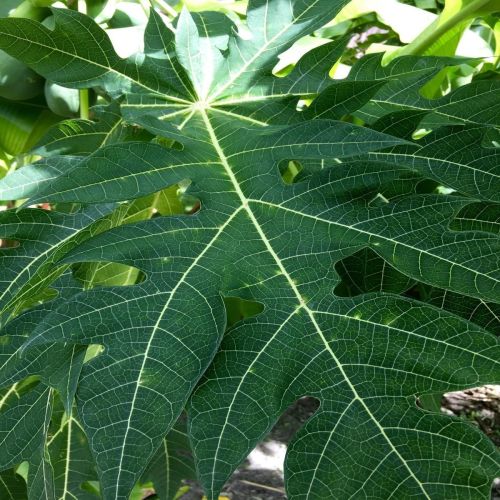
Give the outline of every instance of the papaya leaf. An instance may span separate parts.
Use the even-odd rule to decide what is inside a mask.
[[[287,452],[285,479],[289,498],[487,498],[499,464],[493,445],[470,424],[417,407],[418,396],[494,382],[500,374],[498,339],[473,321],[426,302],[402,296],[413,283],[486,304],[499,304],[499,238],[492,230],[495,218],[489,206],[498,202],[498,169],[492,85],[473,86],[436,101],[415,98],[415,92],[443,68],[461,62],[455,58],[404,57],[382,67],[379,55],[359,61],[345,82],[332,82],[328,73],[340,56],[345,39],[324,45],[304,55],[288,76],[273,75],[278,55],[331,20],[347,2],[342,0],[249,0],[244,31],[220,13],[181,13],[171,30],[153,10],[145,33],[144,52],[124,60],[116,55],[104,31],[88,17],[69,10],[56,10],[54,31],[26,19],[0,19],[0,47],[54,82],[73,88],[102,87],[122,118],[156,136],[153,140],[104,139],[110,128],[104,118],[82,126],[82,145],[94,130],[100,138],[93,151],[55,149],[40,163],[1,181],[0,188],[33,204],[82,204],[84,213],[108,203],[120,204],[100,230],[69,230],[69,244],[48,245],[49,260],[24,278],[23,270],[37,256],[57,218],[79,218],[77,214],[43,214],[50,229],[38,230],[23,211],[6,211],[5,238],[19,241],[20,247],[5,249],[16,288],[8,298],[6,331],[38,311],[35,307],[16,317],[25,290],[47,290],[55,276],[80,266],[126,266],[138,274],[124,279],[118,267],[113,277],[83,279],[86,289],[37,306],[45,311],[39,320],[30,319],[18,355],[27,362],[47,347],[94,346],[81,368],[76,391],[76,415],[95,463],[102,498],[126,500],[138,482],[150,479],[164,495],[171,495],[174,482],[156,472],[170,462],[169,436],[187,405],[188,431],[198,475],[210,500],[217,498],[225,482],[291,403],[306,394],[319,400],[319,410],[296,435]],[[393,271],[390,283],[378,288],[364,275],[362,293],[335,293],[345,276],[339,266],[365,253]],[[346,120],[395,87],[408,90],[408,105],[388,95],[367,127]],[[157,195],[179,185],[192,210],[165,211]],[[228,297],[257,304],[256,312],[227,327]],[[416,141],[413,133],[427,116],[438,123],[431,133]],[[483,87],[488,91],[477,94],[478,117],[461,107],[476,100],[474,92]],[[49,473],[41,494],[52,489]],[[282,174],[292,164],[299,175]]]

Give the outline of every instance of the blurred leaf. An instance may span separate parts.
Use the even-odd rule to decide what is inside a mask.
[[[123,58],[127,58],[144,51],[144,45],[143,36],[144,38],[145,25],[140,26],[132,26],[105,30],[110,39],[117,54]]]
[[[37,142],[50,127],[61,119],[52,113],[42,104],[22,102],[15,102],[0,98],[0,148],[9,154],[15,156],[28,152],[33,145]]]
[[[20,2],[20,0],[3,0],[0,4],[0,17],[7,17],[10,11],[16,7]]]
[[[500,0],[445,0],[444,10],[408,45],[385,59],[386,63],[397,56],[410,54],[452,56],[457,52],[457,48],[464,33],[475,18],[481,15],[500,10]],[[472,53],[474,57],[478,55],[474,50],[478,48],[480,52],[488,49],[488,45],[481,43],[481,38],[474,33],[468,32],[468,41],[464,44],[468,51],[472,40],[473,48]],[[490,54],[478,54],[485,58]]]
[[[133,26],[138,26],[147,25],[148,17],[145,12],[143,7],[137,3],[123,1],[118,3],[114,15],[108,22],[108,26],[111,28],[121,28]]]
[[[232,12],[242,15],[246,15],[248,0],[182,0],[180,3],[188,8],[191,12],[206,11],[220,11],[228,14]]]
[[[375,2],[372,0],[352,0],[341,12],[335,19],[334,22],[340,22],[359,17],[371,12],[375,13],[381,22],[390,27],[399,35],[400,39],[403,43],[411,42],[415,37],[419,35],[424,28],[435,19],[435,15],[420,8],[400,2],[397,0],[378,0]]]
[[[94,18],[96,23],[103,23],[111,19],[115,11],[117,2],[120,0],[85,0],[88,15]]]

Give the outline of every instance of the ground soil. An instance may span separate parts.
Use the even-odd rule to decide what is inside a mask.
[[[303,398],[298,401],[285,412],[264,442],[260,444],[256,450],[258,457],[269,456],[269,461],[264,460],[265,468],[255,468],[255,464],[250,460],[243,464],[234,474],[227,484],[221,495],[230,500],[286,500],[283,481],[282,458],[284,447],[305,422],[311,417],[318,407],[318,402],[312,398]],[[480,428],[493,442],[496,446],[500,446],[500,386],[486,386],[462,391],[445,394],[442,399],[442,412],[463,418]],[[185,482],[189,489],[180,499],[185,500],[202,500],[203,492],[199,485],[193,482]],[[500,500],[500,478],[493,483],[492,494],[492,500]],[[279,457],[270,456],[278,450]]]

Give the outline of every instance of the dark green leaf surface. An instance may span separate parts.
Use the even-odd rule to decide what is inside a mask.
[[[0,469],[4,470],[17,465],[24,460],[31,460],[42,456],[47,430],[46,417],[51,415],[53,392],[54,391],[40,382],[36,387],[23,393],[19,394],[16,386],[9,390],[8,395],[4,396],[0,414],[0,441],[3,451],[0,463]],[[30,471],[29,482],[38,474],[34,471]]]
[[[436,306],[449,311],[487,329],[496,335],[500,335],[500,306],[496,303],[489,303],[482,300],[475,300],[455,293],[433,288],[427,291],[427,301]]]
[[[498,241],[481,233],[447,233],[446,222],[468,202],[447,197],[417,197],[382,207],[366,208],[367,199],[352,200],[352,190],[361,177],[364,193],[376,193],[383,178],[394,179],[403,171],[354,163],[348,172],[330,169],[311,178],[310,182],[284,187],[269,188],[270,181],[258,183],[254,179],[278,177],[276,162],[288,157],[312,157],[336,146],[320,138],[328,133],[334,141],[338,126],[332,129],[329,122],[314,121],[306,130],[298,125],[278,137],[258,136],[247,152],[235,152],[232,134],[224,133],[231,121],[217,119],[201,112],[214,148],[214,166],[204,168],[211,175],[204,183],[227,191],[223,204],[198,187],[195,169],[177,174],[192,178],[205,211],[191,218],[157,220],[124,227],[97,237],[74,252],[71,261],[113,260],[142,269],[150,278],[142,285],[126,289],[99,290],[81,295],[51,314],[33,338],[32,343],[62,341],[105,344],[106,352],[85,367],[79,388],[81,414],[101,470],[101,478],[113,493],[117,480],[132,485],[121,464],[125,456],[138,457],[131,463],[135,469],[154,452],[138,437],[144,433],[157,438],[177,417],[192,386],[208,365],[220,339],[224,319],[213,314],[221,309],[217,290],[241,290],[244,298],[253,298],[266,304],[269,314],[288,309],[290,315],[297,309],[309,318],[320,343],[325,335],[317,318],[331,315],[321,307],[340,307],[341,302],[328,300],[335,277],[329,265],[368,244],[398,269],[425,282],[490,299],[498,297],[486,255],[471,253],[490,245],[498,245]],[[80,195],[86,202],[101,192],[79,182],[68,191],[71,200]],[[420,366],[412,368],[428,384],[421,387],[411,384],[411,391],[435,390],[432,372],[428,373]],[[299,129],[302,142],[311,133],[316,142],[295,147],[292,137]],[[233,458],[223,458],[220,463],[238,464],[252,445]],[[204,454],[213,457],[214,449],[201,446],[196,450],[202,464]],[[484,363],[484,378],[490,379],[494,356]],[[415,320],[403,336],[405,344],[420,324]],[[231,469],[211,486],[216,494]],[[283,322],[283,335],[293,335],[296,329]],[[98,428],[114,428],[116,437],[111,439]],[[122,448],[101,459],[103,449],[115,449],[119,442]],[[256,329],[266,336],[267,315]],[[157,418],[152,422],[147,416],[153,407]],[[247,243],[243,249],[237,245],[243,234]],[[99,322],[104,310],[108,311],[106,324]],[[460,378],[456,386],[475,382]],[[207,418],[226,419],[209,412]],[[264,426],[252,444],[269,428]],[[205,421],[199,424],[203,433],[208,426]],[[225,248],[223,262],[219,258],[221,248]],[[168,393],[164,380],[172,380]],[[290,240],[294,231],[303,236]],[[149,333],[143,337],[136,337],[141,330]],[[122,382],[124,373],[129,373],[128,382]],[[221,472],[210,471],[214,480]],[[180,319],[189,313],[188,324]],[[237,269],[232,269],[230,262],[238,262]],[[471,244],[482,239],[482,247]],[[253,165],[250,179],[247,165]],[[411,212],[411,232],[407,229]],[[357,385],[348,377],[347,385]],[[207,281],[206,269],[212,270]],[[92,173],[82,169],[82,176]]]
[[[26,484],[23,478],[15,473],[13,470],[8,470],[0,473],[0,490],[1,498],[5,498],[5,500],[22,500],[27,499],[27,489]]]
[[[355,296],[371,292],[386,292],[400,294],[410,288],[414,282],[407,276],[399,272],[389,265],[374,252],[368,249],[366,249],[348,257],[337,264],[336,269],[343,281],[335,288],[335,293],[340,296]]]
[[[87,17],[59,9],[54,32],[26,20],[0,20],[0,46],[55,82],[74,87],[101,85],[113,98],[120,97],[120,113],[78,127],[81,149],[57,132],[45,152],[61,153],[15,174],[0,185],[12,197],[30,197],[29,202],[99,204],[143,199],[169,186],[184,185],[194,208],[192,215],[168,216],[156,204],[150,220],[127,218],[128,204],[110,216],[109,231],[94,233],[92,221],[61,235],[54,228],[83,215],[6,211],[3,237],[20,241],[22,250],[5,248],[13,283],[21,283],[5,304],[9,314],[27,289],[37,289],[22,272],[42,250],[51,258],[37,269],[35,282],[45,289],[69,264],[129,266],[145,278],[70,294],[10,320],[7,338],[27,339],[21,350],[30,373],[39,372],[37,361],[47,349],[96,344],[105,348],[83,364],[76,394],[77,422],[86,434],[105,500],[126,500],[137,481],[151,478],[163,495],[172,495],[174,480],[151,477],[171,459],[169,434],[187,404],[198,475],[210,500],[216,499],[227,479],[290,404],[305,394],[317,398],[321,406],[289,446],[285,469],[288,498],[486,498],[499,465],[492,445],[471,425],[417,408],[416,396],[495,382],[500,374],[498,339],[472,322],[475,317],[400,296],[414,283],[483,304],[499,303],[499,239],[495,233],[498,160],[491,133],[493,85],[469,86],[436,102],[414,97],[427,80],[457,59],[407,57],[381,68],[379,55],[360,60],[346,82],[331,82],[328,75],[345,41],[334,42],[305,55],[289,75],[279,79],[271,74],[278,55],[300,38],[330,21],[346,2],[327,0],[250,0],[245,38],[235,32],[233,23],[219,13],[180,14],[174,34],[154,12],[145,33],[145,52],[125,61],[116,56],[104,32]],[[363,254],[391,272],[390,284],[364,273],[357,290],[339,291],[347,269]],[[258,302],[262,311],[237,323],[226,332],[226,297]],[[118,116],[168,140],[136,141],[110,131],[120,120]],[[338,121],[379,100],[374,129]],[[420,122],[430,116],[440,127],[418,141],[411,139]],[[293,182],[284,183],[281,171],[291,161],[305,168]],[[306,112],[296,111],[300,97],[318,95]],[[480,100],[477,121],[461,107]],[[37,231],[31,214],[45,218],[47,230]],[[408,89],[408,103],[398,103],[396,87]],[[40,489],[50,495],[50,475],[35,475],[49,485]],[[58,491],[60,462],[52,461]],[[448,195],[438,184],[458,191]],[[87,142],[95,131],[98,143]]]
[[[300,396],[311,395],[320,399],[321,408],[296,437],[289,450],[286,465],[288,492],[292,498],[366,497],[385,498],[396,492],[399,497],[445,498],[453,491],[458,495],[463,460],[470,460],[485,467],[481,473],[478,467],[468,486],[472,496],[489,496],[488,462],[495,469],[491,445],[473,449],[478,442],[470,426],[418,410],[410,394],[454,389],[472,383],[478,372],[473,357],[488,370],[493,369],[490,357],[494,343],[476,344],[484,337],[451,315],[402,299],[383,297],[337,301],[331,310],[326,307],[268,314],[263,318],[235,328],[225,339],[218,357],[193,399],[191,429],[194,436],[199,471],[208,488],[218,491],[234,468],[274,423],[282,411]],[[441,442],[439,460],[429,452]],[[450,354],[449,369],[443,355],[443,348]],[[436,459],[447,467],[435,470]],[[438,325],[439,335],[428,334]],[[474,344],[474,353],[466,353]],[[267,335],[262,335],[262,328],[267,328]],[[459,337],[461,346],[453,341]]]

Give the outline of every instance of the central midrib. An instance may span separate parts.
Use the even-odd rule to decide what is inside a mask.
[[[205,109],[200,108],[200,112],[206,127],[212,143],[231,182],[241,202],[242,207],[245,211],[250,219],[265,246],[293,291],[297,299],[299,307],[303,309],[307,314],[317,333],[325,347],[325,350],[329,353],[353,394],[353,399],[358,400],[378,429],[380,433],[385,439],[391,449],[399,459],[410,475],[419,486],[424,496],[427,500],[431,500],[424,487],[392,442],[383,428],[359,394],[356,388],[350,380],[345,371],[343,366],[331,348],[317,321],[313,310],[309,308],[306,301],[292,278],[278,256],[249,205],[249,198],[247,198],[242,190],[236,177],[229,163],[228,158],[220,144],[214,128],[211,123],[207,113]],[[214,469],[217,462],[218,448],[214,457]],[[213,491],[214,474],[212,474],[212,495]]]

